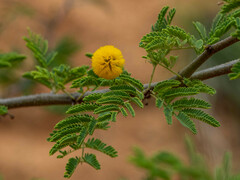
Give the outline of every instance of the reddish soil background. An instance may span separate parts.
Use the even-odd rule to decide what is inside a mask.
[[[0,35],[0,49],[4,52],[10,51],[15,47],[24,47],[24,41],[20,38],[27,34],[26,27],[30,27],[32,31],[43,35],[49,39],[51,47],[63,35],[69,34],[82,44],[82,49],[72,57],[71,62],[75,67],[85,64],[90,65],[90,61],[84,56],[85,52],[93,52],[102,45],[111,44],[121,49],[126,61],[125,67],[135,78],[139,79],[144,83],[148,82],[152,67],[140,57],[146,54],[138,45],[141,37],[150,31],[151,26],[155,21],[159,12],[164,5],[177,8],[177,15],[173,23],[183,27],[186,22],[200,20],[202,14],[209,14],[211,19],[219,8],[217,4],[218,0],[210,1],[188,1],[132,0],[99,1],[95,0],[70,1],[68,10],[64,1],[60,0],[49,1],[45,0],[38,1],[22,0],[1,0],[0,6],[3,10],[0,15],[9,11],[19,3],[34,10],[34,16],[17,16],[11,20],[11,16],[0,16],[5,26]],[[172,126],[167,125],[162,112],[155,107],[153,101],[149,100],[148,105],[143,110],[136,107],[136,118],[130,118],[119,117],[116,123],[113,123],[109,131],[97,131],[94,137],[99,137],[119,151],[119,157],[112,159],[100,153],[95,153],[103,168],[98,172],[86,164],[78,167],[71,179],[92,180],[90,179],[112,180],[124,177],[134,180],[140,179],[145,173],[129,163],[128,158],[132,153],[132,146],[138,146],[144,149],[148,155],[159,150],[171,151],[187,161],[183,140],[186,133],[192,135],[175,120]],[[0,174],[7,180],[29,180],[33,178],[41,178],[47,180],[62,180],[68,158],[60,159],[47,155],[52,145],[46,141],[55,124],[64,117],[48,111],[41,107],[13,109],[9,112],[15,116],[15,119],[6,118],[0,119]],[[202,123],[197,123],[198,134],[194,136],[201,152],[205,153],[210,165],[219,163],[224,152],[229,151],[233,152],[234,162],[234,168],[239,168],[240,153],[239,124],[235,121],[240,119],[235,118],[226,112],[217,110],[221,107],[221,103],[216,105],[216,112],[211,112],[223,125],[219,128],[214,128]],[[172,75],[159,67],[153,81],[164,80]],[[178,70],[186,64],[185,59],[191,60],[183,54],[176,70]],[[24,63],[23,69],[30,70],[33,64],[29,57]],[[34,93],[49,92],[45,87],[38,86],[34,89]],[[9,91],[8,96],[21,96],[13,90]],[[22,53],[30,55],[28,48],[21,48]],[[51,27],[52,20],[56,23]]]

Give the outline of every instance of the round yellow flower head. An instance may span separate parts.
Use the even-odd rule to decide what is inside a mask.
[[[92,59],[92,67],[95,74],[102,78],[109,79],[113,79],[119,76],[122,72],[125,61],[123,58],[121,51],[113,46],[109,45],[107,45],[102,47],[101,47],[97,50],[94,53]]]

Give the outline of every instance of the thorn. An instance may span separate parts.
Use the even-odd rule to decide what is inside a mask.
[[[205,50],[209,52],[210,53],[214,50],[211,45],[207,45],[205,48]]]

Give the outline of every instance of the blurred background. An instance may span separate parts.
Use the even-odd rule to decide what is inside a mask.
[[[125,68],[135,77],[145,83],[149,81],[152,66],[141,58],[146,52],[137,46],[142,36],[149,32],[163,6],[167,5],[178,10],[173,24],[179,25],[189,32],[194,33],[192,22],[199,21],[209,27],[212,20],[220,8],[217,0],[208,1],[204,0],[181,1],[141,0],[51,0],[32,1],[28,0],[0,0],[0,53],[15,51],[26,54],[28,58],[12,70],[0,70],[0,93],[1,98],[49,92],[45,87],[35,84],[28,80],[21,78],[22,72],[33,70],[35,63],[22,38],[27,35],[28,26],[33,32],[43,35],[49,42],[49,49],[60,51],[57,63],[66,63],[72,66],[91,65],[90,60],[83,55],[87,52],[93,52],[101,46],[109,44],[113,45],[121,50],[126,60]],[[183,141],[186,133],[193,137],[200,152],[204,154],[210,167],[214,166],[220,162],[224,153],[228,151],[232,152],[234,170],[240,170],[240,111],[239,80],[229,82],[227,77],[220,77],[205,82],[217,89],[217,94],[213,97],[206,96],[205,99],[214,104],[210,112],[221,124],[221,128],[214,128],[202,123],[197,123],[198,134],[193,136],[176,121],[169,127],[165,121],[162,110],[158,110],[151,99],[143,111],[136,107],[136,118],[119,116],[117,122],[112,124],[111,129],[107,131],[96,131],[95,136],[100,137],[108,144],[116,148],[119,153],[119,157],[113,159],[96,152],[99,161],[102,165],[102,169],[97,171],[87,165],[79,166],[71,179],[76,180],[102,179],[107,180],[126,178],[133,180],[139,180],[145,173],[128,162],[128,158],[132,153],[132,147],[135,145],[140,147],[149,155],[159,150],[164,150],[172,152],[187,161],[186,152]],[[8,117],[0,119],[0,175],[6,180],[29,180],[37,178],[47,180],[64,180],[63,175],[68,158],[60,159],[47,155],[52,145],[46,141],[55,124],[65,116],[60,111],[65,107],[30,107],[10,110],[10,113],[16,118],[12,119]],[[204,67],[208,67],[238,58],[239,58],[239,43],[215,55]],[[194,52],[187,50],[182,52],[175,70],[178,71],[194,58]],[[153,81],[165,80],[173,75],[163,69],[158,68]]]

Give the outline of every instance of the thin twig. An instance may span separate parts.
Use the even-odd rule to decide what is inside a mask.
[[[46,93],[44,94],[39,94],[26,96],[9,98],[4,99],[0,99],[0,105],[4,105],[8,107],[9,109],[14,108],[25,107],[34,106],[55,105],[71,105],[72,103],[72,99],[66,94],[58,94]],[[233,65],[240,61],[240,60],[235,60],[230,62],[210,68],[194,73],[191,77],[191,79],[197,79],[204,80],[212,78],[218,76],[226,74],[230,72]],[[99,90],[91,92],[91,91],[86,92],[82,97],[83,98],[89,95],[89,94],[98,93],[104,93],[109,91],[109,89],[102,89],[104,90]],[[73,93],[71,94],[76,100],[81,94],[79,93]],[[151,84],[151,88],[152,88],[159,82],[156,82]],[[147,89],[149,84],[144,84],[144,88]],[[76,103],[81,103],[83,99],[81,99]]]
[[[234,60],[227,63],[215,66],[198,72],[196,72],[189,78],[191,79],[195,79],[204,80],[212,78],[226,74],[230,73],[231,72],[231,68],[232,66],[240,61],[240,59],[236,59],[238,60]]]

